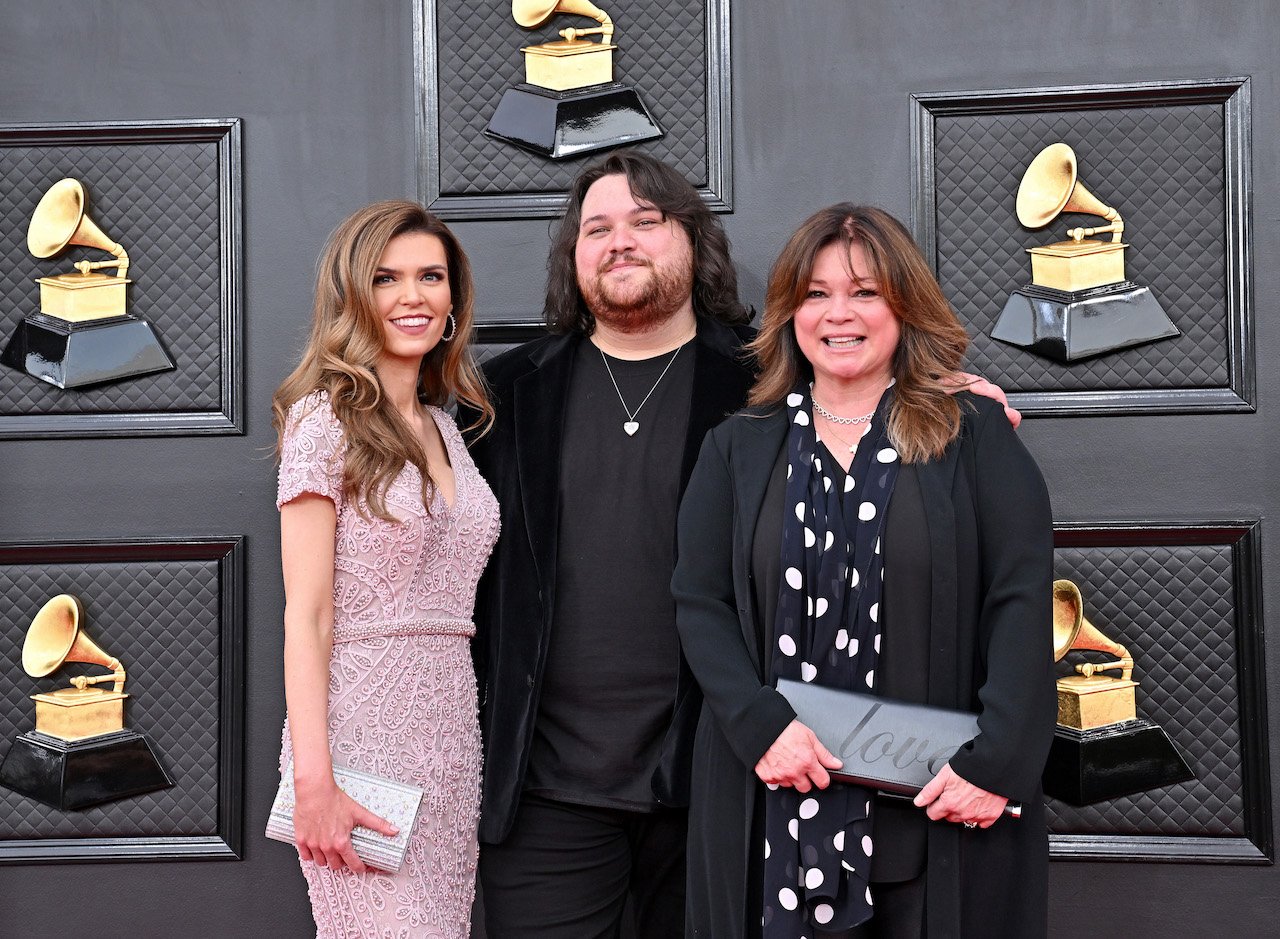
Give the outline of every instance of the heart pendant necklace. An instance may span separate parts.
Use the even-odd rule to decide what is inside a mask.
[[[671,367],[683,346],[676,348],[664,369],[639,405],[633,411],[628,407],[609,364],[608,359],[603,350],[599,350],[603,361],[621,405],[628,418],[622,425],[625,433],[629,436],[633,436],[639,431],[639,424],[636,417],[643,406],[648,401]]]

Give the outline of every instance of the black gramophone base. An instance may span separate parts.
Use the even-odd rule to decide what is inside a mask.
[[[64,389],[74,389],[172,369],[176,366],[164,349],[149,323],[128,315],[82,322],[71,322],[40,314],[31,314],[21,321],[0,357],[0,362]]]
[[[489,136],[552,159],[580,156],[609,148],[660,138],[663,133],[649,113],[638,93],[625,83],[614,82],[568,91],[557,91],[522,83],[506,90],[485,132]]]
[[[1074,806],[1081,806],[1195,779],[1194,774],[1163,729],[1153,722],[1142,718],[1110,726],[1081,731],[1059,725],[1056,730],[1043,777],[1043,786],[1046,794]]]
[[[133,731],[123,730],[77,741],[67,741],[34,731],[18,735],[0,767],[0,785],[57,809],[76,810],[169,787],[173,782],[158,761],[145,737]]]
[[[996,340],[1021,347],[1041,356],[1066,363],[1180,335],[1178,330],[1149,289],[1128,281],[1085,290],[1068,292],[1031,285],[1024,286],[1011,294],[990,335]]]

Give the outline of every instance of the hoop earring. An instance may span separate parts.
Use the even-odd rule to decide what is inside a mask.
[[[458,328],[457,321],[453,313],[451,311],[448,315],[449,325],[451,326],[451,330],[447,336],[442,334],[441,339],[442,342],[449,342],[456,336]]]

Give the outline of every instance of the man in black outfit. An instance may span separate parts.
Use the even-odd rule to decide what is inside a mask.
[[[726,236],[693,187],[669,166],[624,150],[587,169],[575,182],[551,252],[545,314],[552,334],[510,351],[485,365],[498,417],[490,433],[476,442],[472,453],[502,506],[502,537],[479,588],[474,649],[480,682],[485,750],[480,869],[488,932],[494,938],[615,936],[630,893],[641,937],[683,936],[688,755],[700,702],[680,658],[670,589],[678,502],[707,430],[742,405],[754,376],[740,349],[749,336]]]
[[[502,533],[478,592],[474,643],[485,751],[480,830],[480,878],[490,939],[616,937],[630,895],[639,937],[683,937],[688,775],[701,698],[679,652],[671,588],[677,507],[706,432],[742,405],[755,376],[741,346],[751,337],[723,230],[691,185],[669,166],[639,153],[619,151],[588,168],[576,179],[550,254],[545,314],[551,334],[497,357],[484,367],[497,413],[491,432],[473,443],[473,456],[501,504]]]

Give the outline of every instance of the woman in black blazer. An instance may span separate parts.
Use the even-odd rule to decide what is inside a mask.
[[[996,403],[965,393],[950,398],[937,378],[958,368],[968,340],[905,228],[881,210],[843,204],[818,212],[792,236],[771,274],[762,329],[753,346],[762,368],[748,409],[709,433],[682,504],[674,591],[683,650],[707,700],[696,737],[690,823],[688,935],[695,936],[1000,936],[1035,937],[1047,930],[1047,840],[1039,781],[1056,717],[1051,642],[1052,519],[1043,479]],[[978,713],[980,734],[956,754],[911,806],[829,779],[838,765],[773,687],[779,676]],[[1001,816],[1006,801],[1025,805],[1021,820]]]

